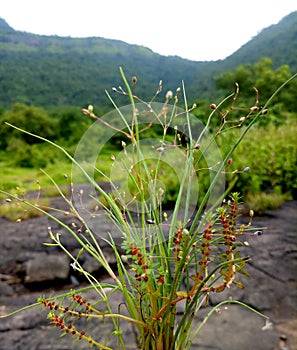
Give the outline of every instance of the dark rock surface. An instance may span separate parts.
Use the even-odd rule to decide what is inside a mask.
[[[291,201],[286,203],[278,210],[254,219],[254,226],[268,228],[262,236],[250,236],[246,238],[250,245],[245,248],[245,253],[251,256],[252,260],[247,267],[251,277],[242,277],[245,289],[233,288],[221,294],[211,295],[210,306],[231,297],[244,302],[270,317],[271,324],[265,326],[263,319],[238,305],[229,305],[216,312],[202,329],[192,346],[193,349],[239,350],[297,350],[297,201]],[[48,242],[48,226],[55,230],[59,227],[46,217],[39,217],[19,223],[12,223],[4,219],[0,219],[0,313],[5,314],[20,307],[36,302],[37,298],[45,293],[49,295],[71,288],[75,288],[82,282],[69,265],[69,259],[55,247],[46,247],[41,243]],[[71,336],[60,337],[60,331],[51,327],[46,317],[46,312],[41,312],[39,308],[33,308],[9,318],[0,319],[0,350],[38,350],[88,349],[88,345],[84,342],[72,343]],[[101,323],[88,322],[87,331],[102,338],[110,333],[111,323],[107,321]],[[128,349],[136,349],[134,331],[131,325],[123,323],[124,336]],[[82,262],[89,271],[100,276],[102,269],[91,258],[82,256]],[[77,254],[78,248],[73,238],[68,235],[65,244],[70,251]],[[210,310],[208,306],[197,315],[197,325]],[[67,225],[73,225],[73,219],[61,211],[61,216]],[[111,230],[107,223],[103,221],[100,227],[102,232]],[[112,336],[109,347],[117,349],[116,338]],[[110,248],[106,245],[105,250],[111,262],[113,258]],[[115,310],[121,301],[121,296],[116,296],[115,301]],[[64,205],[57,199],[54,206]],[[90,291],[88,298],[94,297]]]

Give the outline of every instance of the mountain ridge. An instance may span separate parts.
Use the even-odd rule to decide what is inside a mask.
[[[230,66],[241,63],[242,64],[255,63],[259,60],[259,56],[270,58],[272,49],[275,52],[273,53],[274,59],[274,67],[276,68],[284,64],[288,64],[293,69],[294,73],[297,72],[297,11],[295,11],[282,18],[279,22],[263,29],[254,37],[225,59],[225,63]],[[252,60],[248,52],[255,51],[255,56]],[[288,46],[290,46],[290,51],[296,54],[288,54]],[[289,43],[286,48],[285,43]],[[245,58],[249,56],[249,61]],[[279,44],[283,42],[283,46]]]
[[[159,80],[163,81],[164,88],[173,90],[180,86],[182,80],[185,81],[189,101],[199,98],[217,97],[214,78],[226,70],[234,70],[238,65],[254,63],[264,57],[272,58],[275,68],[288,62],[293,70],[297,70],[297,48],[295,42],[289,46],[284,38],[288,37],[292,41],[297,35],[297,11],[283,18],[278,24],[265,28],[256,36],[234,53],[223,60],[211,61],[194,61],[175,56],[163,56],[144,46],[128,44],[120,40],[108,39],[99,37],[79,38],[41,35],[13,30],[5,20],[0,18],[0,105],[6,108],[17,102],[46,106],[65,104],[81,106],[91,103],[103,104],[107,102],[105,88],[109,91],[122,83],[118,71],[119,66],[123,67],[128,79],[135,75],[138,77],[137,93],[144,98],[149,98],[153,95],[157,88]],[[277,48],[273,50],[271,40]],[[261,51],[257,45],[263,48]]]

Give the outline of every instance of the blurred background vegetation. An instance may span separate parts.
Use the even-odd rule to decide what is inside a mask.
[[[195,62],[176,57],[161,56],[144,47],[124,43],[119,41],[96,38],[77,39],[34,35],[13,30],[4,20],[0,19],[0,164],[1,168],[0,189],[11,191],[29,191],[37,189],[36,178],[42,183],[43,188],[50,188],[50,182],[39,169],[44,168],[61,184],[65,183],[64,173],[71,173],[71,164],[63,155],[50,145],[15,130],[5,124],[7,122],[56,142],[72,153],[81,137],[93,121],[82,114],[81,109],[93,103],[97,115],[103,115],[112,109],[111,103],[106,96],[105,89],[112,94],[112,87],[121,85],[117,67],[122,66],[128,78],[137,77],[137,95],[145,99],[151,99],[161,79],[164,89],[158,98],[163,102],[167,90],[175,90],[184,79],[189,103],[196,103],[197,107],[192,113],[205,123],[210,113],[210,103],[217,103],[235,90],[235,82],[239,83],[240,91],[235,107],[246,108],[254,106],[256,97],[253,87],[259,90],[259,107],[263,106],[274,91],[297,71],[297,12],[293,12],[278,24],[265,29],[231,56],[224,60],[213,62]],[[227,183],[234,183],[234,189],[242,193],[247,201],[260,213],[276,207],[286,199],[297,198],[297,147],[296,143],[297,127],[296,109],[297,105],[297,78],[278,94],[269,107],[268,114],[262,116],[236,151],[229,172],[249,166],[250,172],[236,175],[232,174],[227,175]],[[235,128],[217,138],[224,153],[233,142],[239,130]],[[114,139],[106,153],[106,166],[108,167],[109,153],[120,148],[120,143]],[[114,93],[112,96],[119,105],[127,104],[128,100]],[[230,118],[238,119],[245,113],[239,109],[230,113]],[[219,113],[210,126],[214,132],[221,122]],[[230,101],[222,106],[222,111],[230,109]]]

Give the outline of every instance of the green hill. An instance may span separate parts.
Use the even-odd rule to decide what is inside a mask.
[[[224,60],[209,62],[197,62],[183,59],[176,56],[162,56],[145,47],[136,45],[130,45],[121,41],[105,39],[99,37],[77,38],[37,35],[25,32],[16,31],[7,24],[4,20],[0,18],[0,106],[6,108],[17,102],[45,107],[60,105],[84,106],[90,103],[99,104],[106,104],[107,100],[104,90],[111,91],[112,87],[121,84],[118,69],[119,65],[123,67],[129,79],[134,75],[138,77],[137,93],[147,99],[157,88],[158,82],[162,79],[165,92],[169,89],[175,90],[180,84],[183,79],[186,84],[189,101],[195,98],[207,98],[216,96],[214,77],[227,70],[231,70],[240,64],[256,62],[263,57],[272,58],[275,68],[285,63],[290,65],[292,72],[297,70],[296,48],[297,42],[297,11],[287,16],[278,24],[267,28],[232,55]]]
[[[226,69],[233,68],[236,66],[244,64],[251,64],[255,63],[261,59],[267,57],[272,59],[275,68],[285,64],[289,65],[293,73],[297,72],[297,10],[285,17],[277,24],[264,29],[255,37],[230,56],[224,61],[224,66]]]

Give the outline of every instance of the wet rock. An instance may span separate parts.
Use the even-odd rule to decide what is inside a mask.
[[[38,254],[34,254],[33,258],[29,260],[25,263],[25,272],[26,274],[25,279],[25,283],[33,283],[40,282],[49,281],[57,279],[67,279],[70,269],[70,261],[68,256],[59,254],[52,254],[40,253]]]
[[[12,287],[7,283],[6,282],[0,281],[0,295],[6,296],[10,296],[13,295],[14,292]]]
[[[88,254],[83,256],[83,261],[82,265],[83,269],[90,273],[98,273],[102,269],[102,265],[94,258]],[[115,265],[116,263],[116,258],[113,249],[110,247],[105,247],[101,249],[103,249],[106,260],[110,265]]]
[[[252,277],[239,276],[245,287],[241,289],[235,286],[224,293],[213,294],[210,298],[210,307],[229,297],[244,302],[269,316],[272,326],[262,329],[265,324],[264,319],[237,305],[228,305],[228,309],[222,308],[219,313],[214,313],[195,339],[191,349],[246,350],[254,349],[261,350],[278,350],[282,349],[297,350],[297,323],[297,201],[291,201],[286,203],[271,215],[254,219],[254,226],[267,228],[262,236],[256,237],[250,236],[243,239],[249,241],[250,246],[243,249],[243,255],[250,255],[252,259],[246,268]],[[55,292],[54,283],[57,279],[62,280],[65,285],[61,293],[72,288],[79,288],[80,279],[74,284],[70,285],[69,273],[76,277],[70,266],[70,261],[61,250],[54,247],[45,247],[42,243],[49,240],[46,227],[51,226],[55,232],[61,232],[63,242],[75,257],[80,248],[71,235],[44,216],[20,224],[10,223],[6,220],[0,219],[1,231],[5,233],[0,236],[0,275],[5,276],[0,285],[0,313],[4,314],[33,302],[42,294],[53,295]],[[41,313],[41,309],[35,308],[10,318],[0,319],[0,350],[41,350],[88,349],[88,344],[81,342],[73,343],[71,337],[60,337],[61,331],[50,326],[46,316],[47,312]],[[90,334],[99,335],[101,341],[107,337],[111,348],[117,349],[116,337],[110,335],[113,329],[111,321],[97,322],[77,325],[86,329]],[[135,331],[131,324],[120,321],[127,349],[136,349],[135,340]],[[97,229],[96,237],[100,237],[107,232],[113,232],[109,222],[104,221],[99,214],[92,225]],[[89,270],[99,275],[104,271],[98,264],[82,254],[81,262]],[[207,307],[198,311],[194,330],[211,308]],[[35,294],[27,288],[29,281],[41,284],[40,294]],[[123,300],[117,294],[112,308],[116,311]],[[70,226],[74,219],[61,213],[61,218]],[[104,252],[109,256],[112,264],[114,256],[109,247],[103,247]],[[177,312],[182,314],[182,302],[177,308]],[[28,281],[27,286],[21,286],[24,280]],[[89,295],[95,301],[99,296]]]
[[[209,320],[201,330],[194,341],[193,349],[202,350],[209,349],[224,350],[226,349],[231,350],[246,349],[267,350],[276,349],[279,341],[279,335],[272,323],[265,326],[265,321],[260,317],[248,310],[238,305],[230,305],[226,307],[223,307],[213,314]]]

